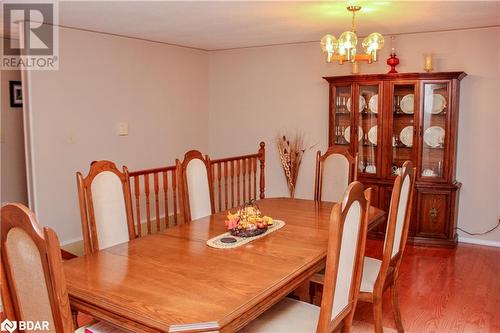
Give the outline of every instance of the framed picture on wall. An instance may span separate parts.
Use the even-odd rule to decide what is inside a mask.
[[[10,99],[10,107],[22,107],[23,105],[22,92],[22,86],[21,81],[9,81]]]

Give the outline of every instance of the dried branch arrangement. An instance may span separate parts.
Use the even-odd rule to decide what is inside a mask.
[[[302,161],[303,156],[307,149],[310,149],[304,146],[304,135],[301,133],[297,133],[293,136],[279,135],[276,140],[281,164],[287,180],[290,197],[294,199],[296,183],[300,166]]]

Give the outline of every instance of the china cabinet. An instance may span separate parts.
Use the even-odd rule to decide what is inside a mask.
[[[329,146],[346,146],[352,154],[358,154],[358,179],[374,189],[373,205],[388,211],[389,207],[392,184],[402,165],[405,160],[412,160],[417,169],[416,193],[409,234],[410,242],[439,245],[455,245],[457,240],[456,225],[459,192],[461,185],[455,178],[459,101],[459,87],[461,79],[467,75],[463,72],[443,72],[439,73],[413,73],[360,75],[325,77],[329,84],[330,97],[329,110]],[[381,225],[370,234],[376,237],[383,237],[386,225]]]

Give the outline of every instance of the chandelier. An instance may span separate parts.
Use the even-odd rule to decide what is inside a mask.
[[[356,34],[355,21],[355,16],[357,12],[361,10],[361,6],[352,5],[347,7],[347,10],[352,13],[352,27],[350,31],[344,31],[337,40],[334,35],[328,34],[321,39],[321,48],[327,55],[327,62],[338,61],[340,65],[347,61],[354,63],[358,61],[364,61],[371,63],[377,60],[377,51],[381,50],[384,44],[384,38],[380,33],[374,32],[368,35],[362,42],[362,46],[365,54],[357,54],[356,50],[358,42],[358,38]]]

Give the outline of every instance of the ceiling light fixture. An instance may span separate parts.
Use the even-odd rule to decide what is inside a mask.
[[[347,61],[354,63],[358,61],[364,61],[371,63],[378,60],[377,57],[377,52],[383,48],[384,42],[384,38],[380,33],[374,32],[368,35],[362,42],[362,46],[365,54],[357,54],[356,50],[358,41],[358,38],[356,34],[355,19],[356,13],[361,10],[361,6],[351,5],[346,8],[347,10],[352,13],[352,27],[350,31],[344,31],[337,40],[334,35],[328,34],[321,39],[321,48],[327,55],[327,62],[338,61],[340,65]]]

